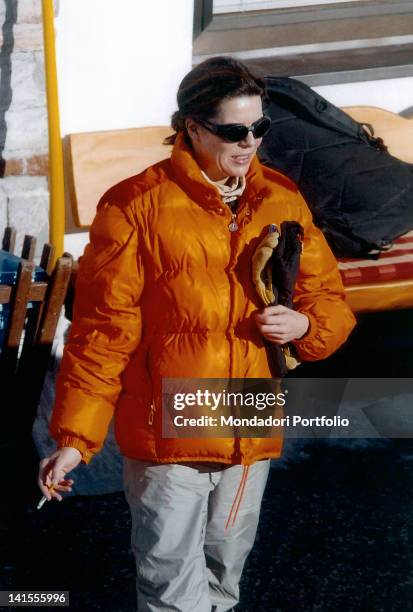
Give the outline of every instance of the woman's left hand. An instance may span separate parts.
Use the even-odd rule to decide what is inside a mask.
[[[309,320],[307,316],[301,313],[281,305],[267,306],[259,313],[255,315],[256,325],[264,337],[271,342],[283,345],[295,339],[301,338],[307,331],[309,327]]]

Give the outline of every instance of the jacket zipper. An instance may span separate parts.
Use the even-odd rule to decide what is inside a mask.
[[[239,240],[236,236],[238,232],[241,233],[246,223],[250,218],[251,213],[249,203],[244,194],[238,199],[236,211],[234,213],[230,208],[231,218],[232,218],[231,222],[228,226],[230,233],[230,250],[231,254],[230,259],[229,280],[230,284],[231,306],[229,315],[228,328],[230,327],[232,321],[234,304],[233,303],[234,280],[233,277],[234,273],[233,269],[236,246]],[[239,428],[234,426],[234,454],[237,461],[241,462],[241,450],[239,433]],[[231,333],[229,337],[230,345],[230,365],[229,374],[231,378],[233,368],[233,338]],[[239,225],[237,218],[245,208],[245,213]]]

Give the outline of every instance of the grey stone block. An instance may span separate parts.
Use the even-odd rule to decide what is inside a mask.
[[[23,112],[27,109],[33,109],[39,107],[44,108],[44,115],[46,118],[46,106],[45,83],[43,53],[21,53],[13,53],[11,68],[11,79],[10,83],[12,90],[12,96],[10,110],[14,112],[18,110]]]
[[[3,187],[8,203],[8,220],[10,225],[14,226],[17,230],[16,253],[21,251],[23,239],[25,234],[33,235],[37,237],[36,257],[40,254],[44,243],[48,241],[49,229],[49,195],[46,177],[8,177],[2,180]]]
[[[42,21],[42,8],[40,0],[18,0],[18,23],[38,23]]]
[[[23,52],[39,51],[43,49],[43,29],[42,24],[23,23],[25,24],[18,24],[14,26],[14,45],[13,52],[25,51]]]
[[[8,25],[5,32],[0,31],[0,44],[3,45],[4,41],[9,47],[9,51],[14,53],[19,52],[28,52],[39,51],[43,49],[43,33],[41,24],[18,24],[14,25]],[[9,55],[4,54],[2,61],[3,64],[8,59]],[[13,39],[13,48],[11,51],[10,42]]]
[[[11,109],[5,113],[5,117],[7,126],[7,131],[5,145],[5,149],[3,154],[4,158],[13,158],[28,157],[34,154],[45,154],[48,150],[48,137],[46,109],[41,106],[36,108],[28,108],[23,111]]]

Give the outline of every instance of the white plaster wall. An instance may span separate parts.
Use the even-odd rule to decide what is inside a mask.
[[[55,20],[56,30],[56,51],[62,136],[70,133],[169,124],[171,114],[176,110],[176,91],[183,76],[191,69],[192,60],[193,0],[59,0],[59,12]],[[65,235],[65,249],[77,257],[81,255],[89,237],[87,233]]]
[[[74,132],[114,129],[169,123],[170,116],[175,109],[175,98],[177,86],[184,75],[191,68],[192,54],[192,36],[193,0],[60,0],[59,11],[56,21],[56,46],[62,135]]]
[[[404,77],[406,78],[389,79],[373,81],[314,87],[315,91],[333,103],[338,106],[350,106],[361,105],[376,106],[393,112],[398,113],[405,109],[413,106],[413,77]]]

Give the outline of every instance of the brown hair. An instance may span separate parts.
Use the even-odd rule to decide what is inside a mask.
[[[230,57],[221,56],[208,59],[197,65],[185,76],[180,84],[177,95],[178,110],[171,116],[171,126],[176,133],[164,139],[164,144],[174,144],[178,132],[186,132],[185,119],[190,117],[195,119],[212,119],[217,112],[219,104],[224,100],[240,96],[258,96],[263,97],[265,93],[265,85],[262,79],[252,74],[245,64]]]

